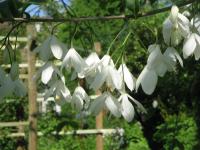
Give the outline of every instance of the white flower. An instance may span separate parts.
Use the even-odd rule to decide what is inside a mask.
[[[144,107],[143,107],[141,103],[140,103],[132,97],[126,93],[122,93],[118,100],[120,103],[121,101],[121,111],[122,115],[128,122],[132,121],[133,117],[134,119],[135,110],[131,102],[130,101],[130,100],[134,102],[136,104],[140,111],[147,113],[146,112],[146,111]]]
[[[70,48],[63,60],[62,66],[61,68],[65,67],[67,69],[71,69],[71,67],[73,67],[77,73],[81,73],[87,65],[83,59],[76,51],[74,48]]]
[[[55,103],[54,109],[56,113],[60,115],[62,111],[62,109],[60,105],[56,104]]]
[[[193,33],[191,34],[190,35],[186,40],[183,47],[183,57],[186,58],[193,54],[194,54],[196,60],[198,60],[200,57],[200,37],[197,33]]]
[[[64,83],[64,79],[63,76],[56,66],[51,62],[46,62],[46,64],[45,64],[40,68],[35,77],[35,78],[39,78],[38,77],[41,73],[41,81],[45,84],[46,84],[55,76],[56,78],[58,74],[63,81]]]
[[[176,50],[172,47],[168,47],[164,53],[164,54],[161,53],[159,45],[154,44],[149,46],[148,50],[150,53],[149,58],[148,56],[147,64],[139,76],[136,82],[136,92],[138,89],[140,84],[141,84],[143,91],[147,94],[152,94],[155,89],[157,82],[158,78],[157,76],[163,77],[166,72],[175,70],[175,68],[177,60],[178,60],[181,66],[183,66],[183,62],[180,56]]]
[[[122,85],[122,79],[119,72],[118,72],[114,66],[114,64],[112,60],[109,55],[105,55],[96,66],[97,70],[96,75],[93,82],[91,83],[90,88],[92,88],[96,91],[97,90],[106,82],[107,87],[108,87],[112,90],[117,89],[121,89]]]
[[[150,54],[147,61],[147,65],[146,65],[149,70],[154,70],[157,74],[159,76],[163,77],[167,70],[167,67],[164,60],[164,57],[160,50],[160,46],[156,44],[152,44],[154,45],[150,45],[148,49],[148,50],[150,53]]]
[[[126,64],[121,64],[118,70],[118,71],[120,74],[127,87],[128,87],[130,91],[133,91],[135,87],[135,82],[136,80],[127,67]]]
[[[146,65],[140,74],[136,82],[136,91],[138,90],[140,83],[142,87],[142,88],[145,93],[149,95],[152,94],[155,89],[157,83],[158,77],[155,71],[153,70],[148,69]]]
[[[120,111],[121,107],[120,104],[115,97],[114,97],[108,92],[104,92],[104,93],[96,98],[91,104],[90,110],[89,110],[92,114],[97,115],[98,115],[101,110],[106,106],[109,111],[110,109],[110,111],[114,116],[119,117],[121,116],[121,112]]]
[[[164,54],[166,64],[167,66],[168,71],[174,71],[175,69],[175,68],[177,61],[178,59],[178,61],[183,68],[183,63],[182,59],[179,54],[175,49],[176,48],[170,47],[168,47],[164,53],[163,56]]]
[[[90,54],[85,60],[85,61],[87,65],[87,66],[84,70],[83,74],[87,77],[92,78],[96,75],[97,69],[99,67],[97,67],[100,61],[99,57],[98,57],[97,53],[94,52]],[[87,80],[89,79],[87,78],[86,78]],[[91,78],[90,80],[92,80]]]
[[[98,53],[92,52],[85,60],[86,65],[85,66],[81,72],[82,73],[78,73],[78,77],[81,78],[85,77],[87,82],[90,83],[93,81],[96,74],[97,67],[96,67],[100,60],[97,54]],[[75,71],[72,73],[71,80],[74,80],[77,76],[76,72]]]
[[[96,52],[92,52],[85,60],[85,61],[88,66],[92,66],[97,64],[97,62],[98,64],[100,60]]]
[[[72,97],[71,104],[76,107],[77,110],[80,111],[84,108],[87,108],[89,104],[90,99],[89,98],[89,97],[85,91],[81,86],[77,86],[75,90]]]
[[[58,80],[56,81],[51,85],[50,84],[50,89],[49,89],[45,92],[44,99],[45,100],[46,100],[51,96],[53,95],[55,99],[55,102],[59,104],[63,104],[65,102],[71,102],[71,97],[69,89],[68,89],[62,81]]]
[[[177,6],[172,6],[170,16],[164,21],[163,26],[163,35],[165,43],[169,45],[175,45],[179,44],[182,38],[183,37],[187,37],[187,36],[190,32],[190,23],[188,19],[183,15],[179,13],[179,10]]]
[[[154,44],[149,46],[148,50],[150,53],[149,58],[148,56],[147,64],[144,68],[142,72],[140,74],[136,82],[136,91],[138,90],[140,83],[142,87],[142,88],[145,93],[149,95],[152,94],[155,89],[157,82],[158,78],[158,74],[159,76],[163,76],[167,70],[167,66],[165,65],[163,56],[160,50],[160,46],[156,44]]]
[[[65,45],[63,43],[59,42],[57,38],[54,36],[52,35],[50,36],[39,46],[33,51],[40,54],[39,55],[39,56],[41,60],[46,61],[52,58],[53,58],[53,56],[58,59],[61,59],[63,55],[63,50],[66,49]]]

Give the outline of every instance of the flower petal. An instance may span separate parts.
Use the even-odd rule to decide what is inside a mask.
[[[120,75],[117,70],[113,67],[112,66],[108,66],[108,73],[107,82],[108,86],[112,88],[113,89],[117,88],[115,89],[121,89],[122,87],[122,77],[121,79]]]
[[[196,43],[194,34],[191,34],[187,40],[186,41],[183,47],[183,54],[184,58],[186,58],[193,54],[195,50],[197,44]]]
[[[107,67],[104,67],[101,72],[99,70],[97,73],[95,78],[93,82],[91,83],[90,88],[94,89],[95,91],[99,89],[103,84],[105,81],[108,74],[108,70]]]
[[[117,99],[113,97],[109,92],[106,97],[106,98],[105,102],[106,106],[114,116],[119,117],[121,116],[121,114],[119,110],[121,109],[120,104],[117,100]]]
[[[130,91],[134,91],[133,90],[135,87],[135,79],[127,67],[126,64],[121,64],[118,70],[118,71],[124,79],[125,82]]]
[[[164,22],[163,24],[163,28],[162,31],[164,40],[167,45],[171,44],[170,43],[171,37],[172,28],[173,26],[170,20],[169,19],[168,17]]]
[[[51,39],[50,46],[52,53],[53,54],[55,58],[60,59],[61,59],[63,55],[62,44],[62,43],[58,41],[58,39],[54,36],[52,36]]]
[[[89,110],[89,112],[95,115],[95,116],[99,114],[99,113],[103,108],[105,104],[105,100],[106,96],[107,95],[103,94],[99,96],[91,103],[91,106]]]
[[[62,81],[58,81],[57,88],[56,90],[61,93],[64,99],[68,102],[72,101],[71,100],[71,97],[69,89],[68,89]]]
[[[51,49],[50,48],[50,44],[51,36],[49,36],[42,44],[34,49],[34,52],[39,53],[39,56],[41,60],[45,61],[49,60],[52,56]]]
[[[142,88],[145,93],[149,95],[152,94],[155,89],[157,83],[157,79],[158,79],[157,75],[154,70],[151,70],[147,69],[146,65],[145,67],[139,76],[136,82],[136,91],[141,83],[142,87]]]
[[[136,104],[140,111],[144,112],[142,113],[147,113],[147,111],[146,110],[140,102],[136,100],[132,97],[129,95],[128,94],[128,98],[129,98]]]
[[[49,89],[45,91],[44,100],[46,100],[51,96],[53,95],[55,90],[57,86],[57,82],[56,82],[52,84]]]
[[[150,69],[154,68],[158,65],[159,65],[162,60],[162,54],[159,47],[160,46],[156,46],[156,49],[150,53],[150,54],[147,61],[147,67]]]
[[[122,111],[121,111],[124,118],[129,122],[133,120],[135,112],[134,108],[132,104],[128,99],[128,96],[127,95],[123,95],[122,98],[121,107],[122,105]]]
[[[190,32],[190,22],[188,18],[183,15],[179,13],[178,16],[178,21],[179,27],[181,32],[180,33],[183,37],[187,37]]]
[[[90,99],[86,92],[85,91],[81,86],[80,86],[76,87],[76,88],[73,95],[72,100],[73,102],[74,98],[78,97],[79,100],[82,100],[82,102],[85,102],[80,104],[85,104],[85,108],[87,108],[89,104]],[[83,107],[82,105],[81,110]]]
[[[171,9],[170,18],[170,19],[173,23],[177,23],[176,22],[179,12],[179,8],[177,6],[173,5]]]
[[[97,53],[94,52],[92,53],[87,57],[85,61],[88,66],[91,66],[98,63],[100,60],[97,54]]]
[[[70,48],[63,60],[63,63],[61,67],[62,69],[64,65],[66,68],[70,68],[73,67],[77,73],[81,73],[87,65],[80,55],[78,54],[74,48]]]
[[[158,75],[158,76],[163,77],[167,71],[167,66],[164,62],[160,62],[155,68],[155,70]]]
[[[53,65],[52,67],[51,63],[48,63],[44,66],[44,70],[42,71],[41,80],[44,84],[47,84],[51,78],[53,74],[54,70]]]

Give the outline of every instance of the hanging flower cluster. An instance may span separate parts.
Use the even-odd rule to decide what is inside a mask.
[[[200,56],[200,16],[196,16],[189,21],[189,19],[185,16],[183,14],[179,13],[179,10],[177,6],[172,6],[170,16],[164,21],[163,26],[163,35],[164,41],[167,46],[167,48],[164,53],[161,52],[160,45],[156,44],[150,45],[148,49],[148,51],[150,54],[147,61],[147,64],[139,76],[136,83],[136,92],[140,85],[141,85],[144,92],[149,95],[153,93],[157,84],[158,76],[163,77],[166,72],[169,71],[174,71],[176,66],[177,62],[183,67],[183,63],[182,59],[179,54],[175,48],[183,39],[183,56],[184,58],[188,58],[189,56],[194,55],[196,60],[199,60]]]
[[[94,52],[90,54],[87,58],[82,58],[76,50],[72,46],[68,51],[63,43],[59,42],[57,38],[52,35],[45,40],[40,46],[35,49],[35,52],[39,53],[40,59],[46,62],[44,66],[39,69],[38,75],[41,75],[41,81],[50,88],[46,90],[44,100],[51,96],[54,96],[56,103],[61,104],[65,102],[69,103],[80,112],[86,111],[95,115],[96,115],[103,109],[108,109],[114,116],[118,117],[123,116],[127,121],[131,121],[134,117],[135,110],[134,106],[137,106],[138,110],[142,112],[146,112],[143,106],[139,102],[129,95],[126,89],[130,90],[131,92],[135,90],[137,91],[140,85],[145,93],[149,95],[154,92],[159,77],[163,77],[167,71],[174,71],[178,62],[183,68],[183,61],[176,48],[183,40],[183,57],[186,58],[194,54],[196,60],[200,59],[200,16],[196,16],[189,21],[187,17],[180,13],[177,6],[172,6],[170,15],[164,22],[162,31],[165,44],[167,47],[163,53],[159,44],[153,44],[148,47],[148,51],[149,55],[147,63],[136,81],[135,79],[124,62],[117,69],[110,55],[106,54],[101,58]],[[89,88],[94,91],[101,91],[102,94],[98,96],[92,101],[82,86],[77,86],[72,95],[70,91],[67,87],[66,79],[62,73],[65,70],[72,72],[71,81],[77,78],[84,79]],[[61,61],[62,64],[59,69],[52,61],[53,57]]]
[[[66,54],[63,53],[68,49],[60,42],[59,42],[55,36],[51,36],[35,49],[35,52],[38,52],[40,59],[47,62],[38,70],[37,76],[41,75],[41,81],[45,84],[50,88],[46,90],[44,100],[51,96],[54,96],[55,102],[61,104],[65,102],[69,103],[79,111],[87,111],[92,114],[97,115],[103,108],[107,108],[114,116],[118,117],[122,116],[128,121],[132,120],[135,112],[134,105],[137,106],[138,110],[145,113],[144,107],[136,100],[127,93],[125,86],[132,92],[135,88],[135,84],[136,80],[130,72],[125,63],[121,64],[119,68],[116,68],[112,59],[109,55],[105,55],[100,59],[95,52],[91,53],[87,58],[82,58],[73,47],[68,50]],[[65,70],[72,72],[72,79],[78,78],[82,79],[84,78],[90,89],[94,91],[100,91],[103,93],[96,98],[96,99],[92,101],[84,89],[80,85],[74,89],[73,95],[67,87],[64,75],[61,73]],[[54,65],[52,61],[53,56],[54,57],[62,61],[60,68]],[[113,96],[115,95],[120,95],[117,97]]]

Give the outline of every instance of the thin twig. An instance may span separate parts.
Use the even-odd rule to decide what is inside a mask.
[[[76,22],[93,21],[106,21],[111,20],[128,19],[135,19],[139,18],[146,17],[154,15],[167,11],[171,9],[171,6],[170,6],[168,7],[167,7],[151,11],[150,11],[146,13],[136,15],[138,16],[132,15],[121,15],[103,16],[86,16],[70,18],[56,18],[58,19],[52,18],[18,18],[0,18],[0,22],[11,22],[15,21],[32,22]],[[193,3],[198,0],[190,0],[177,4],[178,7],[182,7]]]
[[[14,29],[21,25],[24,21],[20,21],[20,22],[12,26],[12,27],[5,37],[0,41],[1,42],[3,42],[2,46],[0,48],[1,50],[2,48],[6,43],[10,35],[13,31],[14,30],[16,30]]]

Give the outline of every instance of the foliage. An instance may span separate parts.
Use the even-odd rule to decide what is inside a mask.
[[[166,118],[165,119],[165,123],[161,124],[162,125],[157,126],[157,130],[154,135],[154,138],[157,140],[162,142],[164,146],[165,149],[171,149],[173,148],[177,150],[181,150],[183,149],[188,150],[192,150],[197,143],[196,139],[197,133],[197,127],[195,123],[195,120],[190,115],[183,113],[182,113],[175,115],[171,115]]]
[[[84,135],[80,136],[72,135],[67,136],[51,135],[52,130],[58,132],[62,130],[67,131],[79,129],[83,128],[84,129],[91,129],[95,128],[95,124],[93,116],[78,120],[74,117],[75,111],[69,116],[69,106],[65,104],[63,111],[60,115],[56,115],[55,111],[50,111],[44,115],[39,118],[39,130],[43,132],[45,135],[39,138],[38,150],[47,150],[45,149],[54,150],[58,149],[65,150],[67,146],[67,148],[71,150],[75,149],[80,150],[84,150],[95,149],[96,142],[95,141],[95,135]],[[147,142],[143,135],[142,131],[142,127],[139,122],[135,122],[129,123],[113,118],[107,118],[105,115],[104,120],[104,128],[114,128],[119,129],[121,128],[125,130],[124,135],[116,134],[104,136],[104,146],[105,150],[115,149],[116,150],[122,150],[126,149],[129,150],[133,150],[137,148],[139,150],[149,150]],[[48,124],[46,123],[48,120]]]

